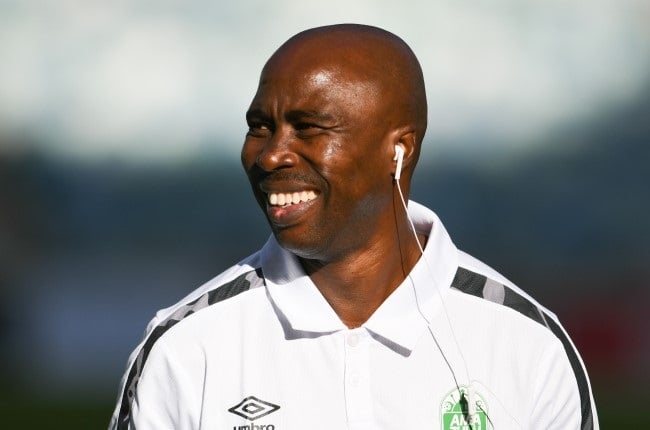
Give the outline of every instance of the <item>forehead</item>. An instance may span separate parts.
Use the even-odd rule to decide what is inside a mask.
[[[303,51],[277,54],[269,60],[262,72],[257,93],[251,105],[264,105],[270,103],[276,108],[291,106],[316,104],[323,108],[327,106],[356,110],[378,104],[381,85],[375,79],[348,59],[327,55],[320,55],[314,52],[307,52]]]

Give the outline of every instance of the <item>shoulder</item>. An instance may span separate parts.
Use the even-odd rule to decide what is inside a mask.
[[[260,251],[254,254],[236,264],[201,286],[172,306],[158,311],[147,327],[144,338],[129,357],[128,367],[123,379],[121,392],[117,407],[112,419],[111,428],[123,428],[129,421],[131,413],[131,405],[134,400],[138,385],[151,352],[161,339],[174,328],[193,319],[202,314],[208,309],[213,309],[243,297],[264,286],[264,278],[261,270],[260,259]]]
[[[499,324],[503,326],[510,324],[509,329],[521,335],[521,340],[533,342],[537,339],[544,339],[557,345],[562,355],[557,359],[564,362],[573,376],[572,381],[576,384],[579,394],[582,419],[582,428],[590,428],[596,419],[589,379],[580,355],[556,315],[543,306],[527,293],[489,266],[459,250],[459,266],[451,285],[453,291],[475,303],[491,316],[488,324]],[[517,338],[511,340],[517,343]]]
[[[516,311],[522,316],[535,322],[548,327],[547,319],[557,320],[557,316],[543,306],[529,294],[492,268],[479,260],[459,250],[459,261],[458,268],[451,285],[453,289],[497,305],[492,308],[496,311]]]
[[[147,334],[157,326],[174,321],[177,322],[205,308],[225,301],[246,292],[264,285],[264,280],[259,261],[259,252],[239,262],[194,290],[172,306],[159,310],[147,326]]]
[[[485,277],[491,283],[495,283],[499,284],[520,296],[532,305],[544,310],[547,313],[557,318],[552,312],[544,307],[535,299],[525,291],[496,270],[472,256],[462,251],[458,251],[459,255],[459,268],[464,269],[465,273],[471,278],[475,278],[479,276]],[[464,275],[457,273],[457,279],[454,280],[459,286],[463,284],[462,279]]]

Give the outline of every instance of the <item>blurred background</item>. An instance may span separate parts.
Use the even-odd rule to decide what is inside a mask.
[[[0,0],[0,381],[0,413],[8,428],[90,429],[107,427],[126,360],[156,310],[167,306],[262,245],[269,233],[239,165],[239,150],[246,130],[244,115],[266,58],[287,38],[305,28],[339,22],[357,22],[381,26],[405,38],[420,58],[425,74],[430,107],[429,129],[411,197],[436,209],[459,247],[491,264],[559,315],[581,352],[589,371],[603,428],[642,428],[650,423],[647,412],[650,359],[650,219],[650,3],[643,0],[583,0],[405,1],[205,1]]]

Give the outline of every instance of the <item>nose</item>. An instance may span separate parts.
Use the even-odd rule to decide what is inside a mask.
[[[297,162],[298,156],[294,150],[294,143],[291,134],[280,129],[276,129],[268,138],[261,142],[258,152],[255,159],[255,164],[263,170],[268,172],[279,169],[293,167]]]

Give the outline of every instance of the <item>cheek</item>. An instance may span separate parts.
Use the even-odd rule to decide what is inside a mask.
[[[346,194],[354,194],[358,195],[391,186],[392,177],[389,164],[376,147],[365,151],[349,151],[349,144],[347,152],[344,145],[331,145],[321,151],[320,170],[329,181],[336,182],[337,186],[342,186],[347,190]]]
[[[333,140],[329,140],[326,144],[321,146],[320,151],[320,157],[321,161],[324,166],[336,166],[337,162],[344,158],[346,155],[343,146],[340,142]]]
[[[332,198],[332,203],[341,216],[353,218],[357,220],[366,218],[369,223],[373,213],[377,213],[384,207],[392,202],[391,176],[380,174],[381,166],[368,164],[372,162],[361,161],[343,170],[339,170],[335,173],[336,183],[331,184],[333,189]]]
[[[354,160],[354,164],[350,169],[349,178],[356,188],[365,190],[368,192],[378,192],[381,190],[387,191],[391,189],[391,182],[392,178],[389,165],[385,161],[378,152],[373,151],[365,154]]]

